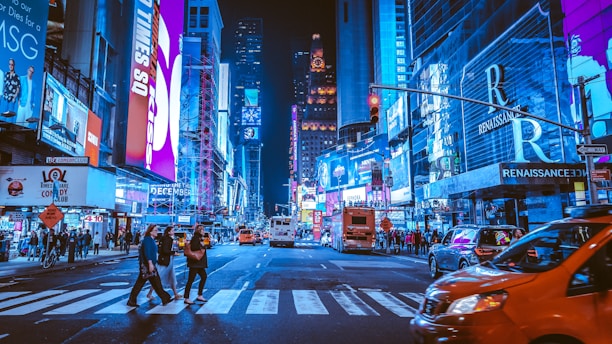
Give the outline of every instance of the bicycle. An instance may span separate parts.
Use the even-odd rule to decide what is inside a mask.
[[[43,269],[47,269],[53,267],[58,260],[59,262],[59,255],[58,248],[54,248],[48,253],[50,254],[45,255],[42,261],[42,265]]]

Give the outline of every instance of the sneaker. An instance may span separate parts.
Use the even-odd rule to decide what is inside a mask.
[[[127,305],[127,306],[132,307],[138,307],[138,304],[136,302],[128,300]]]
[[[186,304],[191,305],[195,303],[188,298],[185,298],[184,300],[184,304]]]
[[[197,297],[196,300],[202,302],[207,302],[208,300],[204,298],[204,297],[200,295],[200,296]]]

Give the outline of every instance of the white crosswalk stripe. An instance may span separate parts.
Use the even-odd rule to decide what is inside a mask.
[[[28,291],[10,292],[0,292],[0,316],[21,316],[37,312],[48,316],[59,315],[84,314],[89,311],[95,314],[126,314],[134,311],[148,314],[173,315],[188,311],[198,314],[225,314],[236,313],[235,306],[240,298],[240,304],[248,304],[244,314],[252,315],[265,314],[271,315],[279,314],[279,307],[292,305],[291,311],[299,315],[332,315],[329,310],[334,310],[337,316],[340,306],[343,314],[350,316],[381,316],[391,314],[401,317],[413,317],[417,311],[415,307],[419,305],[424,297],[422,293],[405,292],[395,293],[376,290],[344,290],[340,291],[294,290],[288,291],[273,289],[254,290],[240,289],[221,289],[214,292],[206,303],[197,302],[193,305],[187,305],[181,300],[176,300],[165,306],[161,305],[161,301],[157,296],[151,301],[146,296],[147,288],[140,293],[137,300],[139,308],[127,306],[128,295],[131,288],[110,289],[50,290],[34,293]],[[205,290],[205,294],[210,294],[213,290]],[[335,301],[334,305],[324,304]],[[291,298],[293,303],[286,302]],[[193,295],[193,299],[198,295]]]

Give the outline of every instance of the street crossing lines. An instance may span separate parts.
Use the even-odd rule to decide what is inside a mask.
[[[99,289],[83,289],[60,294],[56,296],[32,303],[27,304],[14,308],[0,312],[0,315],[23,315],[27,314],[56,305],[60,303],[68,301],[94,292],[99,291]]]
[[[298,315],[308,314],[321,315],[327,315],[329,314],[327,310],[321,301],[318,295],[315,290],[293,290],[292,292],[293,294],[294,304]]]
[[[249,301],[244,314],[251,315],[279,315],[279,308],[288,306],[298,315],[330,315],[330,310],[350,316],[384,316],[395,315],[401,317],[413,317],[417,310],[409,304],[419,305],[423,299],[423,293],[405,292],[394,293],[373,289],[322,291],[314,290],[280,290],[276,289],[248,290],[244,288],[238,289],[221,289],[216,291],[205,304],[199,303],[189,306],[184,304],[182,300],[174,301],[165,306],[161,306],[161,301],[157,296],[150,301],[143,290],[137,299],[138,308],[127,306],[127,296],[132,288],[117,288],[115,289],[85,289],[72,291],[62,290],[50,290],[34,293],[28,291],[10,292],[0,292],[0,312],[0,316],[21,316],[37,312],[50,316],[57,315],[86,314],[87,309],[94,314],[126,314],[133,311],[147,314],[176,315],[184,311],[193,312],[197,314],[226,314],[242,312],[242,308],[234,305],[248,303],[237,300]],[[324,299],[326,303],[333,302],[338,304],[325,306]],[[206,290],[207,294],[214,291]]]

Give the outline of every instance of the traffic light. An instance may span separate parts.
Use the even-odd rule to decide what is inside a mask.
[[[379,114],[380,98],[378,95],[374,94],[370,94],[368,98],[368,102],[370,110],[370,124],[374,124],[378,123],[379,119]]]

